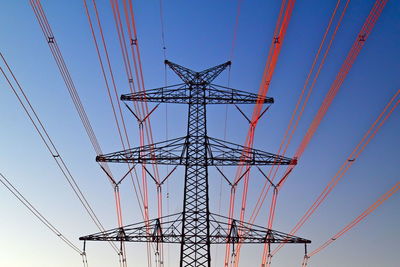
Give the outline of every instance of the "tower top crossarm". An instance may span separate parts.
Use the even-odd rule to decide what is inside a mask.
[[[271,104],[274,102],[273,98],[260,95],[218,85],[210,83],[231,64],[230,61],[202,71],[201,72],[197,72],[172,62],[166,60],[166,64],[181,78],[184,83],[170,86],[153,89],[135,93],[122,95],[120,100],[129,101],[154,102],[159,103],[176,103],[187,104],[201,102],[201,104],[247,104],[264,103]],[[195,99],[192,96],[191,91],[194,86],[198,86],[200,85],[205,91],[204,97]]]
[[[169,66],[187,85],[193,84],[202,85],[207,85],[211,83],[215,78],[229,66],[231,65],[231,61],[228,61],[222,64],[207,69],[200,72],[197,72],[167,60],[165,60],[165,64]]]

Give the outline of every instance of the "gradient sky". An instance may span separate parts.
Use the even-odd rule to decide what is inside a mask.
[[[400,53],[400,1],[390,0],[387,5],[318,130],[280,195],[274,229],[286,232],[290,230],[336,172],[399,87]],[[0,51],[4,54],[85,194],[106,228],[114,228],[117,224],[114,208],[112,188],[94,160],[95,156],[28,1],[2,0],[0,11]],[[0,170],[47,218],[80,247],[78,236],[98,232],[61,175],[2,76],[0,82],[0,110],[2,128],[0,134]],[[315,248],[357,216],[399,180],[400,112],[396,110],[354,165],[316,213],[296,235],[313,240],[310,249]],[[336,1],[322,1],[310,0],[296,3],[269,92],[276,102],[258,125],[254,147],[276,153]],[[104,152],[113,152],[121,149],[82,1],[43,1],[43,6]],[[199,71],[228,60],[232,41],[237,1],[192,1],[164,0],[167,59]],[[50,232],[19,203],[4,187],[0,187],[0,267],[62,267],[81,266],[80,257]],[[310,260],[310,266],[331,267],[398,266],[400,211],[400,195],[396,194],[352,231]],[[239,89],[257,93],[281,1],[243,1],[239,23],[237,44],[233,61],[230,86]],[[336,75],[373,4],[374,0],[353,0],[349,7],[308,106],[287,155],[292,156]],[[164,85],[164,71],[158,1],[134,1],[146,88],[152,88]],[[98,1],[120,94],[128,91],[109,1]],[[89,266],[118,266],[117,257],[106,243],[89,243],[87,247]],[[168,105],[168,137],[179,137],[185,134],[187,106]],[[179,212],[181,208],[183,181],[181,168],[168,182],[169,202],[165,201],[165,214]],[[248,129],[245,121],[237,111],[229,108],[226,140],[243,144]],[[126,181],[121,187],[125,223],[140,222],[141,218],[130,181]],[[273,267],[300,266],[304,247],[292,245],[284,249],[273,258]],[[209,135],[223,138],[225,106],[208,108]],[[260,266],[262,245],[250,245],[242,250],[241,266]],[[127,244],[129,266],[146,266],[145,246],[141,244]],[[154,139],[161,142],[165,137],[165,104],[152,115]],[[210,172],[211,210],[217,213],[221,178],[216,172]],[[253,171],[249,189],[249,210],[253,207],[263,178]],[[125,111],[131,138],[138,145],[137,121]],[[224,183],[220,213],[227,214],[229,187]],[[224,246],[213,250],[213,266],[222,266]],[[170,246],[170,259],[166,266],[176,266],[179,246]],[[155,187],[150,185],[150,206],[152,217],[156,216]],[[255,223],[266,226],[268,212],[266,205]],[[227,86],[227,73],[223,73],[216,82]],[[168,72],[168,84],[178,81],[172,72]],[[123,165],[112,165],[115,172],[123,173]],[[252,106],[246,106],[244,111],[251,115]],[[226,171],[232,177],[234,169]]]

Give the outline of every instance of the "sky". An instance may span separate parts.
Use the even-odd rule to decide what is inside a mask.
[[[274,229],[288,233],[340,167],[387,103],[399,88],[400,52],[400,1],[388,1],[370,36],[301,159],[280,193]],[[88,200],[107,230],[117,226],[112,188],[96,162],[95,155],[28,1],[1,0],[0,13],[0,52],[5,56]],[[234,57],[230,57],[238,1],[189,1],[165,0],[163,8],[167,59],[199,71],[232,59],[229,86],[251,92],[258,91],[281,1],[242,1]],[[67,237],[81,248],[80,236],[98,232],[56,166],[4,79],[0,76],[0,109],[2,129],[0,133],[0,170],[33,205]],[[400,112],[396,110],[324,203],[296,235],[312,240],[311,250],[319,246],[362,212],[399,180]],[[268,94],[276,100],[257,126],[254,147],[273,153],[277,150],[335,5],[335,0],[317,1],[312,0],[296,2]],[[68,1],[42,1],[43,6],[90,120],[104,152],[113,152],[121,149],[82,0]],[[81,258],[38,221],[4,187],[0,187],[0,227],[2,231],[0,242],[0,266],[25,267],[82,266]],[[400,209],[400,195],[396,194],[352,230],[310,260],[309,266],[334,267],[382,266],[398,267]],[[293,155],[331,85],[374,2],[370,0],[352,0],[349,6],[308,105],[287,154]],[[156,88],[165,85],[159,1],[137,1],[133,1],[146,88]],[[187,106],[160,105],[151,116],[155,142],[185,135]],[[129,92],[109,1],[97,1],[119,93]],[[183,193],[183,169],[179,168],[171,177],[164,189],[164,214],[181,212]],[[225,215],[228,211],[229,187],[214,170],[209,173],[211,211]],[[243,145],[249,127],[239,111],[229,106],[225,139]],[[118,266],[117,257],[108,244],[99,242],[87,244],[89,266]],[[121,186],[122,202],[125,224],[143,221],[130,183],[128,179]],[[273,267],[300,266],[304,252],[302,246],[290,245],[281,250],[273,259]],[[208,131],[210,136],[223,139],[225,106],[208,108]],[[146,266],[145,244],[127,244],[128,266]],[[242,249],[241,266],[260,266],[262,245],[248,245]],[[254,206],[264,180],[255,170],[250,177],[248,211]],[[130,136],[134,146],[139,145],[138,125],[128,111],[124,109]],[[170,245],[165,266],[176,266],[179,247]],[[156,216],[156,187],[149,181],[151,218]],[[212,266],[222,266],[224,247],[220,246],[212,252]],[[255,224],[266,226],[269,206],[265,204]],[[214,82],[224,86],[228,86],[228,71]],[[179,80],[168,70],[166,83],[173,84]],[[111,167],[115,173],[122,174],[125,167],[117,164]],[[246,106],[242,109],[250,116],[253,106]],[[233,178],[235,169],[226,169],[227,175]],[[161,168],[161,176],[166,176],[166,168]],[[234,215],[239,216],[239,207]]]

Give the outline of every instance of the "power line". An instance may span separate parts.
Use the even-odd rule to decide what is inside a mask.
[[[278,150],[277,154],[285,155],[289,145],[296,130],[299,122],[307,104],[320,72],[323,66],[339,27],[349,4],[350,0],[347,0],[339,19],[333,32],[322,59],[319,64],[318,69],[315,74],[314,74],[314,69],[324,46],[327,36],[330,31],[333,22],[341,2],[341,0],[338,0],[334,9],[327,27],[313,62],[294,110]],[[259,197],[250,217],[250,222],[254,222],[266,198],[271,187],[271,185],[266,181],[262,189]],[[273,166],[270,170],[268,175],[273,182],[275,179],[280,166],[277,167]],[[313,80],[310,86],[308,86],[313,73]],[[307,91],[307,94],[304,100],[302,99]],[[272,217],[273,213],[269,216]]]
[[[128,51],[125,37],[119,11],[118,5],[118,1],[111,1],[111,4],[115,22],[122,54],[123,61],[126,73],[128,79],[129,87],[132,94],[135,90],[134,82],[133,78],[131,66],[128,55]],[[135,182],[131,176],[134,189],[137,200],[138,201],[140,210],[144,219],[144,203],[143,190],[141,189],[139,180],[135,169],[135,176],[137,184],[137,189],[135,185]],[[138,106],[138,103],[134,103],[134,108],[136,113],[140,115],[140,110]],[[141,197],[137,196],[139,191],[140,196]]]
[[[303,153],[305,149],[322,120],[344,81],[356,59],[358,55],[361,51],[375,24],[383,10],[388,0],[376,0],[373,7],[355,40],[352,47],[349,52],[342,66],[324,100],[301,143],[296,153],[296,157],[299,158]]]
[[[125,18],[125,27],[121,20],[121,16],[118,1],[112,0],[111,3],[116,27],[124,64],[126,74],[129,82],[129,86],[131,93],[138,92],[145,92],[143,73],[140,55],[139,44],[133,10],[132,2],[123,1],[123,10]],[[140,146],[144,146],[146,142],[145,137],[147,138],[147,143],[150,144],[154,142],[150,119],[150,114],[147,102],[145,101],[141,103],[133,103],[136,114],[134,114],[138,121],[140,138]],[[149,208],[147,184],[147,171],[146,173],[143,163],[142,165],[142,178],[144,218],[145,222],[149,220]],[[157,187],[157,199],[158,213],[159,217],[162,217],[162,195],[161,188]],[[155,180],[160,184],[160,178],[157,164],[152,165]],[[163,263],[163,247],[160,245],[160,250],[157,255],[160,259],[157,263]],[[151,266],[150,244],[147,244],[148,255],[148,265]],[[134,72],[132,71],[132,64],[134,66]],[[125,40],[130,40],[128,45]],[[130,50],[127,49],[127,44],[130,48]],[[133,72],[136,76],[134,80]],[[127,32],[128,38],[126,38],[126,33]],[[130,55],[132,59],[132,63],[131,63]]]
[[[323,103],[318,111],[318,113],[315,117],[310,127],[307,132],[306,136],[303,139],[302,143],[296,153],[299,153],[300,157],[304,151],[314,133],[318,127],[322,119],[325,115],[328,109],[336,94],[344,80],[350,69],[361,48],[357,51],[355,48],[353,51],[354,45],[349,54],[338,75],[334,83],[330,89]],[[304,86],[303,91],[299,100],[296,106],[295,111],[290,122],[286,133],[279,149],[280,150],[283,145],[284,139],[288,140],[285,145],[283,155],[284,155],[292,137],[295,130],[296,130],[298,122],[301,116],[305,106],[311,93],[313,87],[320,71],[324,62],[328,50],[329,52],[330,45],[336,33],[336,31],[343,17],[344,13],[340,19],[327,50],[324,55],[322,62],[319,67],[316,75],[313,81],[309,91],[303,104],[300,112],[297,116],[297,120],[296,120],[292,129],[289,134],[290,125],[293,124],[292,118],[293,120],[296,112],[299,107],[300,102],[305,92],[304,90],[308,83],[309,77],[312,72],[314,67],[315,61],[314,62],[309,75]],[[131,16],[133,28],[133,37],[130,38],[130,41],[133,41],[136,48],[137,50],[137,37],[135,25],[132,8],[132,4],[131,0],[129,0],[129,7],[126,1],[124,1],[124,6],[127,22]],[[135,52],[133,48],[132,49],[132,53],[135,63],[135,67],[137,63],[140,68],[135,69],[138,80],[139,86],[139,90],[146,92],[144,86],[144,82],[141,63],[140,62],[140,56],[135,57]],[[367,21],[363,26],[364,32],[360,32],[360,33],[357,39],[359,43],[363,44],[366,40],[369,34],[369,32],[372,28],[377,18],[373,19],[373,18],[368,17],[369,21],[367,22],[369,23],[366,27]],[[244,218],[244,214],[246,206],[247,194],[247,187],[248,185],[249,173],[246,168],[246,170],[244,173],[245,178],[244,179],[244,187],[242,199],[241,219]],[[254,121],[254,125],[252,124],[249,130],[248,137],[247,135],[246,143],[249,147],[253,146],[254,139],[255,125],[257,124],[259,117],[254,118],[254,113],[256,112],[257,104],[256,106],[253,115],[252,121]],[[272,226],[272,221],[273,223],[277,195],[274,194],[273,199],[270,210],[270,216],[268,220],[268,227]],[[163,23],[162,0],[160,0],[160,18],[162,25],[162,39],[164,50],[164,58],[166,58],[165,45],[164,27]],[[284,9],[280,9],[282,13],[279,16],[278,22],[283,23],[288,23],[287,14],[290,19],[291,11],[282,11]],[[374,10],[370,12],[379,17],[380,13],[385,5],[387,1],[382,0],[377,6],[378,1],[374,4],[378,7]],[[91,128],[90,124],[85,126],[86,131],[88,135],[91,140],[92,144],[95,148],[96,152],[100,147],[96,148],[95,144],[97,141],[95,136],[91,135],[90,127]],[[284,185],[283,184],[294,167],[292,166],[288,168],[288,169],[283,178],[280,180],[280,184]],[[50,31],[51,34],[46,36],[50,47],[55,43],[54,37]],[[282,35],[278,35],[274,34],[274,44],[280,44],[281,41],[283,41]],[[345,162],[346,166],[349,165],[351,166],[356,158],[360,155],[357,153],[355,157],[351,157]],[[265,83],[264,88],[267,87],[265,94],[267,93],[269,85],[270,79],[266,81],[265,74],[264,70],[263,83]],[[236,174],[235,181],[239,182],[242,177],[239,172],[243,172],[244,171],[240,168]],[[229,212],[234,212],[234,205],[235,195],[231,196],[231,207]],[[146,128],[147,139],[149,140],[153,138],[151,132],[151,128]],[[142,116],[139,115],[139,117],[145,116],[148,112],[148,108],[146,103],[146,107],[141,106],[141,109],[143,112]],[[55,159],[59,157],[58,152],[52,153],[52,148],[46,144],[47,147]],[[45,22],[41,21],[41,28],[43,26],[44,31],[49,29],[49,25],[46,25],[47,19]],[[146,198],[144,206],[146,210],[148,206],[147,193],[146,191],[145,196],[141,198],[143,202],[143,198]],[[238,264],[239,254],[238,252],[235,257],[234,263],[236,267]],[[36,7],[39,16],[44,13],[41,7]],[[233,55],[234,45],[236,38],[236,32],[235,32],[231,55]],[[272,177],[272,182],[275,177],[277,173],[278,169],[270,169],[275,171]],[[360,154],[368,143],[363,145],[359,144],[361,148]],[[141,132],[141,139],[145,140],[144,139],[145,132]],[[154,169],[155,175],[154,177],[158,177],[158,170]],[[38,132],[42,139],[46,137],[38,131]],[[122,217],[118,217],[121,226],[122,224]],[[282,0],[282,6],[285,6],[286,0]],[[119,111],[123,121],[121,108],[119,107]],[[81,114],[79,114],[81,118],[83,124],[85,125],[84,119],[82,119]],[[108,62],[111,74],[112,76],[111,68],[109,60]],[[235,30],[236,31],[238,20],[236,20]],[[115,94],[117,95],[115,83],[114,86]],[[162,210],[161,204],[159,204],[159,211]],[[116,116],[114,111],[115,118],[118,125],[118,120]],[[168,135],[168,129],[166,125],[166,135]],[[123,139],[120,131],[121,141],[123,144]],[[371,138],[376,134],[377,129],[376,131],[373,131],[373,135]],[[294,2],[289,0],[288,5],[292,2],[294,6]],[[272,61],[275,55],[271,55],[271,59]],[[262,202],[259,203],[259,209],[262,205]],[[2,69],[1,70],[6,78],[8,80],[5,74]],[[125,133],[127,140],[128,138],[125,128]],[[143,146],[145,142],[141,142],[141,146]],[[120,207],[120,203],[118,201],[117,206]],[[103,40],[104,48],[105,46],[104,42],[104,38],[102,35]],[[96,10],[97,19],[99,20],[98,15]],[[396,107],[392,108],[390,113],[394,110],[394,109]],[[386,121],[386,119],[390,114],[384,117]],[[384,120],[383,122],[379,124],[379,127],[383,124]],[[329,193],[332,189],[330,188],[327,192]],[[349,0],[346,3],[346,10]],[[64,75],[62,74],[65,82],[68,83],[65,80]],[[40,1],[36,0],[40,6]],[[240,14],[240,9],[238,9],[238,14]],[[119,200],[119,195],[115,198]],[[317,57],[319,54],[320,50],[318,50]],[[133,77],[131,72],[130,75],[129,77]],[[50,139],[51,144],[49,145],[54,145]],[[85,111],[83,110],[84,115],[86,116]],[[32,119],[28,112],[28,116]],[[112,175],[110,177],[113,182]],[[331,23],[333,18],[332,17],[330,23]],[[268,189],[271,187],[268,187],[267,192],[268,194]],[[239,4],[240,2],[243,0],[239,0]],[[71,97],[73,97],[71,93],[70,91]],[[44,135],[47,135],[46,131]],[[368,137],[367,140],[371,140]],[[138,186],[140,190],[140,185],[138,185]],[[233,218],[230,215],[229,218]],[[33,0],[31,0],[31,5],[32,3]],[[35,124],[35,128],[38,129],[36,126]],[[92,141],[93,136],[95,137]],[[325,32],[324,39],[326,35]],[[275,63],[270,64],[276,64],[276,60]],[[335,88],[333,91],[333,86]],[[39,122],[41,126],[41,122],[39,121]],[[334,187],[337,183],[336,181]],[[113,0],[110,1],[113,3]],[[396,106],[399,103],[397,102]],[[137,109],[140,111],[140,108]],[[142,183],[145,185],[145,182]],[[334,12],[336,12],[336,8]],[[268,59],[270,58],[268,55]],[[13,87],[14,93],[15,91]],[[26,110],[24,106],[25,112]],[[87,119],[87,123],[89,122]],[[153,164],[153,168],[155,168],[154,166]],[[347,171],[347,167],[345,170]],[[155,179],[157,182],[157,178]],[[159,213],[160,219],[161,217]],[[240,248],[238,251],[240,252]],[[341,1],[339,0],[338,3]],[[104,75],[104,68],[103,73]],[[267,65],[268,61],[267,59]],[[341,75],[341,77],[338,76]],[[79,101],[79,95],[78,99]],[[117,99],[118,102],[118,96]],[[261,110],[258,111],[261,112]],[[35,13],[36,15],[36,10]],[[100,21],[99,24],[100,26]],[[364,28],[365,25],[365,30]],[[322,42],[321,45],[322,47]],[[53,55],[54,57],[54,52]],[[107,57],[108,59],[108,54]],[[277,60],[277,55],[276,58]],[[60,69],[60,64],[59,67]],[[272,78],[272,73],[271,76]],[[10,85],[12,88],[11,84]],[[110,97],[111,99],[111,94]],[[75,100],[74,103],[75,105]],[[159,177],[158,179],[159,182]],[[147,180],[146,183],[147,185]],[[233,203],[232,201],[233,198]],[[252,215],[253,216],[254,212]],[[256,215],[257,216],[258,212]],[[35,11],[35,7],[34,8]],[[119,101],[118,104],[119,105]]]
[[[393,195],[400,189],[400,181],[399,181],[389,190],[384,194],[376,201],[369,207],[352,221],[343,228],[341,230],[320,246],[311,252],[308,256],[309,258],[315,255],[320,252],[328,246],[339,239],[340,237],[349,231],[359,223],[364,220],[370,214],[387,200]]]
[[[159,0],[160,17],[161,31],[162,48],[163,52],[164,60],[166,60],[167,59],[166,52],[167,47],[166,49],[165,33],[165,29],[164,12],[164,7],[163,0]]]
[[[0,174],[0,181],[19,201],[38,219],[52,232],[59,238],[67,245],[81,256],[85,253],[76,246],[66,237],[51,223],[32,205],[30,201],[27,200],[5,176],[1,173]]]
[[[307,132],[302,141],[295,155],[295,159],[299,159],[307,146],[325,114],[350,70],[352,66],[374,26],[382,11],[387,1],[388,0],[377,0],[374,5],[352,47],[349,52],[347,57],[330,89]],[[284,175],[284,179],[280,182],[283,186],[294,166],[290,166],[286,171]],[[261,203],[264,201],[268,190],[262,192],[264,195]],[[336,34],[336,33],[338,25],[333,33]],[[339,21],[339,23],[344,15],[343,13]],[[322,62],[325,60],[326,55],[325,55]],[[266,251],[267,247],[264,247],[264,251]],[[345,7],[346,9],[348,4],[347,2]],[[262,205],[258,205],[260,209]],[[319,69],[316,73],[319,74]],[[330,47],[331,41],[328,47]],[[315,78],[313,83],[315,83]],[[308,95],[309,98],[310,91]]]
[[[293,228],[290,232],[290,234],[295,234],[305,223],[328,196],[334,188],[347,172],[351,166],[355,163],[358,158],[383,125],[394,111],[400,103],[400,90],[398,90],[385,107],[378,117],[367,131],[361,140],[342,165],[331,180],[317,198],[311,206],[301,218],[298,222]],[[274,255],[284,246],[280,245],[271,253]]]
[[[100,231],[104,231],[105,229],[98,218],[94,211],[81,190],[72,174],[66,164],[47,131],[28,98],[13,72],[4,57],[2,53],[0,53],[0,56],[5,65],[13,80],[20,92],[20,95],[17,91],[11,80],[4,70],[4,69],[0,67],[0,70],[20,104],[42,140],[45,146],[56,163],[61,172],[86,211],[92,220],[96,225]],[[116,249],[115,245],[112,244],[114,249]]]
[[[229,57],[229,61],[231,62],[233,61],[234,53],[236,46],[237,35],[241,10],[241,5],[243,1],[244,0],[238,0],[237,3],[235,20],[233,28],[233,32],[230,52]],[[223,166],[221,169],[221,173],[219,189],[218,210],[219,215],[221,213],[222,195],[222,189],[224,177],[223,170]],[[228,120],[228,116],[229,106],[227,103],[225,106],[224,121],[224,125],[223,140],[225,141],[227,136]],[[229,65],[227,77],[227,85],[228,89],[230,87],[231,77],[231,65]],[[215,251],[216,259],[218,256],[218,249],[216,246]],[[215,260],[214,266],[216,266],[217,262]]]
[[[286,33],[292,13],[294,8],[295,0],[283,0],[275,27],[274,34],[270,46],[267,59],[259,89],[258,94],[264,97],[267,95],[272,77],[274,72],[281,49]],[[261,114],[263,106],[262,100],[255,104],[250,125],[244,146],[251,148],[253,147],[254,141],[255,130]],[[239,178],[243,172],[246,172],[243,184],[242,203],[240,213],[240,220],[243,221],[245,213],[247,201],[248,184],[250,172],[246,171],[249,166],[241,165],[237,169],[234,182],[238,181]],[[235,189],[231,191],[229,214],[228,217],[232,218],[234,211],[236,190]],[[230,245],[227,243],[225,254],[225,266],[227,266],[230,258]],[[240,244],[236,252],[234,263],[235,267],[238,266],[240,257]],[[246,154],[246,150],[241,153],[244,157]],[[245,171],[242,170],[245,167]]]
[[[383,10],[388,0],[376,0],[376,1],[355,40],[342,66],[324,100],[308,129],[306,134],[303,139],[295,154],[296,159],[300,158],[311,139],[325,115],[332,102],[344,81],[357,57],[364,45],[376,22]],[[349,161],[344,164],[346,168],[339,170],[339,180],[353,163]],[[395,104],[395,106],[370,137],[372,139],[376,133],[376,132],[398,104]],[[368,139],[358,152],[358,147],[354,150],[357,151],[356,157],[360,154],[368,143],[370,139]],[[285,175],[285,178],[281,180],[282,186],[287,179],[288,175]],[[291,171],[294,167],[289,167],[286,172]],[[283,246],[279,246],[274,251],[278,250]],[[396,98],[398,93],[396,93],[392,100]],[[329,189],[327,193],[328,193],[333,189]],[[325,199],[326,196],[321,199]],[[361,143],[365,140],[363,139]]]
[[[162,48],[164,60],[164,62],[166,62],[167,58],[167,50],[165,34],[165,21],[164,2],[163,0],[159,0],[160,20],[161,34]],[[168,140],[169,138],[169,131],[168,127],[169,121],[168,119],[169,115],[168,105],[165,105],[165,139]],[[167,214],[170,214],[170,197],[169,182],[169,178],[166,182],[166,191],[167,210]],[[167,65],[165,63],[164,65],[164,87],[168,87]],[[170,244],[167,244],[167,258],[168,266],[170,266]],[[169,171],[169,166],[166,166],[166,169],[168,173]]]
[[[325,42],[337,13],[340,6],[341,1],[338,0],[333,11],[317,52],[309,72],[306,79],[302,90],[282,140],[277,153],[285,156],[286,152],[296,130],[301,117],[308,102],[309,98],[318,78],[337,33],[346,12],[350,0],[347,0],[343,8],[340,16],[332,33],[331,34],[330,39],[320,62],[315,73],[314,69],[324,46]],[[259,198],[250,218],[250,221],[254,221],[256,218],[268,193],[271,186],[265,182]],[[268,227],[272,228],[273,223],[275,216],[276,205],[278,194],[278,189],[279,191],[281,186],[278,188],[274,188],[273,195],[270,207],[270,212],[268,218]],[[268,176],[274,181],[279,169],[279,165],[271,168]],[[262,262],[264,263],[268,262],[267,257],[272,257],[272,255],[268,255],[270,250],[268,247],[264,246]],[[309,87],[309,80],[314,75],[311,85]],[[303,98],[306,91],[308,92],[303,102]],[[285,174],[285,180],[286,178],[290,173]],[[283,182],[278,184],[283,185]],[[269,262],[272,262],[270,258]],[[270,263],[267,264],[268,267]]]
[[[54,58],[73,102],[76,109],[87,134],[92,145],[97,155],[102,154],[102,151],[96,136],[91,125],[85,110],[70,74],[60,50],[58,46],[57,41],[52,31],[42,7],[39,0],[30,0],[30,3],[40,26]],[[104,168],[111,174],[111,172],[107,164],[104,164]]]
[[[235,20],[233,35],[231,47],[229,57],[231,62],[232,61],[233,61],[234,54],[236,46],[237,36],[238,28],[239,24],[239,20],[241,12],[241,6],[243,2],[243,0],[237,0],[237,6]],[[229,85],[228,86],[229,88]]]

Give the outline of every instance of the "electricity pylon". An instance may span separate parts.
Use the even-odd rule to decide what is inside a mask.
[[[210,244],[239,243],[308,243],[312,241],[211,213],[209,206],[208,166],[263,165],[296,165],[296,160],[217,139],[207,136],[206,110],[207,104],[236,104],[273,103],[273,99],[255,94],[212,84],[214,79],[232,63],[229,62],[198,72],[168,61],[164,61],[179,77],[184,83],[121,96],[121,100],[128,101],[143,101],[161,103],[177,103],[189,105],[187,129],[187,135],[183,137],[113,153],[97,156],[95,161],[140,164],[184,165],[185,171],[183,212],[151,220],[141,223],[129,225],[104,232],[81,237],[80,240],[90,241],[116,241],[137,242],[176,243],[180,244],[180,267],[192,266],[197,267],[211,267]]]

